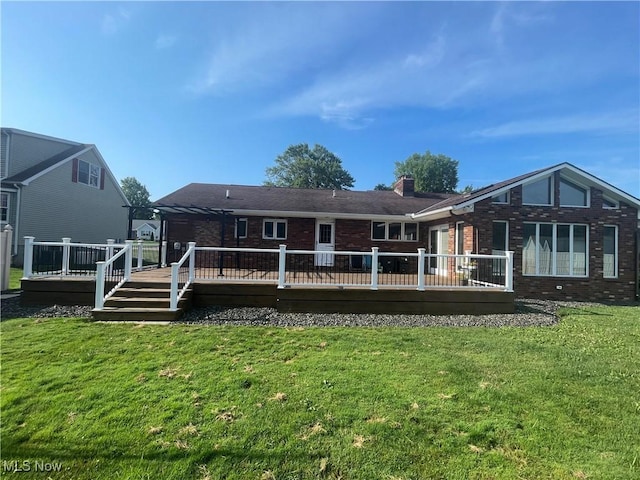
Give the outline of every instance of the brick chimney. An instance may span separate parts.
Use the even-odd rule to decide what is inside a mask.
[[[403,175],[395,183],[393,188],[395,193],[396,193],[403,197],[413,197],[415,192],[414,191],[414,179],[410,176]]]

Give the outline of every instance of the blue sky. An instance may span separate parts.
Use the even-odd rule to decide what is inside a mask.
[[[417,152],[443,153],[459,161],[459,189],[471,184],[476,188],[544,167],[567,161],[640,198],[640,2],[551,2],[366,2],[301,3],[175,2],[1,2],[2,125],[97,145],[118,179],[133,175],[147,186],[154,200],[192,182],[262,185],[266,169],[292,143],[322,144],[341,158],[344,166],[356,179],[355,189],[362,190],[393,181],[394,164]]]

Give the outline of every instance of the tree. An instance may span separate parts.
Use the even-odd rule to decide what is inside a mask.
[[[413,177],[415,182],[415,191],[420,192],[443,193],[455,193],[458,181],[458,161],[442,154],[433,155],[428,149],[423,155],[415,153],[409,157],[403,162],[395,162],[395,169],[394,173],[397,178],[403,175],[409,175]]]
[[[316,144],[311,150],[306,143],[295,145],[290,145],[285,152],[278,156],[275,161],[275,165],[266,169],[267,180],[264,184],[270,186],[278,186],[300,188],[323,188],[340,190],[353,186],[355,180],[342,166],[342,160],[323,146]]]
[[[393,187],[386,185],[382,183],[378,183],[374,188],[375,191],[392,191],[393,189]]]
[[[153,218],[153,212],[151,208],[150,194],[145,185],[141,183],[134,177],[126,177],[120,181],[122,189],[130,204],[135,207],[149,207],[147,208],[139,208],[134,211],[134,219],[141,219],[145,220]]]

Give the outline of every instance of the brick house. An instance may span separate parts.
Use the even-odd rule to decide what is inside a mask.
[[[499,253],[509,250],[514,251],[514,274],[516,294],[523,297],[574,300],[604,300],[631,301],[636,298],[638,282],[638,253],[637,238],[640,200],[570,164],[565,163],[513,178],[466,194],[435,194],[414,192],[413,178],[401,177],[391,191],[310,190],[274,187],[191,183],[154,203],[164,219],[162,232],[177,257],[190,240],[200,245],[260,248],[274,248],[283,243],[291,249],[330,251],[370,251],[371,247],[379,247],[380,252],[413,252],[422,247],[432,254]],[[427,272],[438,273],[438,262],[432,257]],[[389,271],[398,271],[399,265],[385,265]]]

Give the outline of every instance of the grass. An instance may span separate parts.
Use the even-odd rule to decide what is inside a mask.
[[[80,319],[18,319],[2,322],[1,352],[2,474],[8,478],[46,478],[35,466],[61,464],[55,479],[317,479],[628,479],[640,477],[640,313],[637,307],[601,307],[565,310],[558,326],[539,328],[310,328],[304,329],[96,324]],[[31,471],[15,473],[15,465],[26,461]]]
[[[11,267],[10,269],[9,290],[19,290],[21,287],[21,283],[20,281],[23,276],[23,269],[19,268]]]

